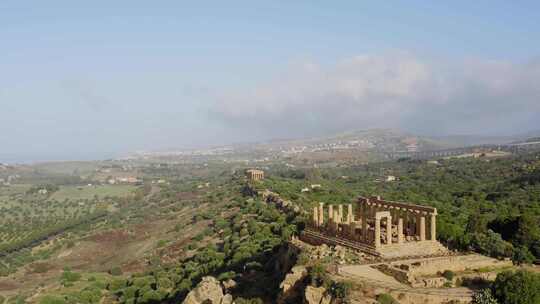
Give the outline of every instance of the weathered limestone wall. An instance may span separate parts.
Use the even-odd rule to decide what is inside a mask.
[[[399,261],[391,263],[391,266],[408,271],[410,275],[417,277],[434,275],[438,273],[447,270],[455,272],[461,272],[463,271],[489,267],[495,267],[495,268],[512,266],[512,262],[508,260],[503,260],[503,261],[477,254],[471,254],[469,255],[440,257]]]
[[[426,304],[446,304],[450,303],[455,304],[469,304],[472,300],[472,296],[464,293],[462,294],[454,294],[450,293],[444,294],[433,294],[417,293],[398,291],[388,291],[394,298],[398,300],[400,304],[417,304],[421,303]]]
[[[389,258],[407,257],[422,256],[446,255],[449,253],[448,249],[438,242],[428,241],[417,241],[415,242],[408,242],[400,244],[394,244],[380,247],[378,250],[384,258]]]

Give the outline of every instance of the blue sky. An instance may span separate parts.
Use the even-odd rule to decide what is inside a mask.
[[[146,1],[1,1],[0,6],[0,104],[3,113],[0,123],[0,160],[88,159],[114,156],[136,150],[157,150],[320,134],[353,128],[390,127],[424,133],[457,134],[516,133],[539,129],[540,25],[540,4],[535,1],[521,1],[518,6],[507,1],[387,1],[383,3],[356,1],[198,1],[194,2],[176,1],[153,3]]]

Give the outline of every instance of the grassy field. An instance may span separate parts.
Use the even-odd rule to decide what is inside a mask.
[[[32,185],[28,184],[12,184],[14,185],[0,187],[0,199],[3,198],[1,197],[6,198],[13,195],[22,194],[26,193],[27,190],[31,188]]]
[[[61,186],[59,191],[55,192],[48,200],[54,200],[61,201],[67,199],[73,200],[86,199],[91,199],[95,196],[102,198],[107,196],[112,197],[122,197],[127,195],[131,193],[137,187],[129,185],[105,185],[101,186],[84,186],[80,187],[72,186]]]
[[[128,185],[82,186],[60,186],[59,190],[51,194],[40,194],[27,192],[32,185],[11,185],[13,186],[0,188],[0,276],[4,276],[14,272],[20,267],[35,260],[43,258],[60,248],[58,244],[40,254],[26,249],[48,238],[80,226],[102,216],[107,212],[101,207],[109,205],[115,197],[123,197],[129,195],[137,187]]]
[[[97,169],[101,166],[101,162],[83,161],[71,161],[69,162],[53,162],[39,163],[32,166],[35,170],[49,174],[63,174],[70,175],[77,171],[79,175],[95,171]]]

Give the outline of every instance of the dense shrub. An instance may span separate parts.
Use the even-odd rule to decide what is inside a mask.
[[[498,274],[492,288],[493,295],[500,303],[509,304],[536,304],[540,303],[540,275],[526,271],[519,271],[515,272],[508,271]]]
[[[447,270],[445,270],[442,274],[442,276],[448,280],[448,281],[452,281],[455,275],[453,271]]]
[[[330,294],[336,299],[339,299],[341,303],[349,303],[350,301],[350,292],[352,285],[350,282],[333,282],[329,290]]]
[[[112,268],[109,271],[110,274],[114,276],[117,276],[122,275],[123,272],[122,271],[120,267],[116,266]]]
[[[74,272],[73,272],[69,270],[65,270],[62,274],[60,278],[61,281],[63,285],[68,286],[77,281],[81,278],[81,274]]]
[[[316,263],[316,264],[309,268],[309,275],[311,280],[311,284],[315,286],[319,286],[326,285],[329,283],[329,278],[324,265],[320,263]]]
[[[472,304],[498,304],[497,300],[494,297],[490,289],[483,289],[479,291],[478,291],[473,294],[473,299]]]
[[[46,295],[41,299],[39,303],[42,304],[65,304],[67,303],[65,299],[63,297],[48,295]]]
[[[514,249],[513,253],[512,258],[513,263],[518,265],[525,264],[530,264],[535,260],[535,256],[531,253],[527,247],[522,246]]]
[[[378,303],[383,304],[399,304],[399,302],[393,298],[390,294],[383,293],[378,295],[377,295],[376,299]]]
[[[483,254],[496,258],[510,257],[513,251],[513,247],[511,243],[503,240],[500,234],[496,233],[489,229],[485,234],[483,233],[477,233],[473,234],[471,242],[473,249]]]

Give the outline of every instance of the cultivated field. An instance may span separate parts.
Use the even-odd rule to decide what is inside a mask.
[[[61,201],[66,199],[73,200],[77,200],[92,199],[96,196],[100,198],[109,197],[123,197],[131,193],[137,187],[129,185],[102,185],[90,186],[61,186],[59,190],[55,192],[49,197],[49,201],[54,200]]]

